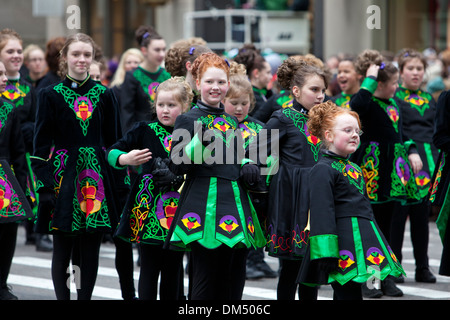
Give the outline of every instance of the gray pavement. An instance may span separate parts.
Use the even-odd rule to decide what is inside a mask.
[[[25,245],[24,227],[19,227],[19,231],[15,255],[8,282],[14,294],[21,300],[55,300],[50,271],[52,253],[37,252],[34,246]],[[442,247],[434,221],[430,223],[430,236],[429,255],[431,271],[437,278],[437,283],[433,284],[417,283],[414,279],[415,264],[412,254],[412,249],[408,224],[406,229],[403,253],[404,259],[402,263],[407,273],[405,283],[398,285],[404,292],[404,297],[392,298],[384,296],[379,299],[370,300],[450,300],[450,277],[438,276]],[[114,266],[115,245],[106,241],[101,248],[99,273],[93,295],[93,300],[121,300],[121,295],[117,273]],[[246,282],[243,300],[276,300],[276,293],[277,279],[260,279]],[[330,286],[322,286],[319,291],[319,300],[332,300],[332,290]],[[266,256],[266,260],[274,270],[278,270],[278,259]],[[139,276],[139,267],[136,265],[134,274],[137,289],[137,280]],[[72,284],[73,299],[76,299],[75,286]],[[185,291],[189,282],[185,276]],[[134,249],[134,256],[137,260],[137,249]]]

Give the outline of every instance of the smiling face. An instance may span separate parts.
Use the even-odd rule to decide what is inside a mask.
[[[328,149],[333,152],[343,157],[346,157],[356,151],[359,145],[360,141],[360,137],[361,131],[357,119],[353,116],[347,113],[343,113],[335,117],[334,125],[333,129],[325,131],[325,138],[327,141],[329,146]]]
[[[93,49],[92,44],[80,41],[76,41],[69,45],[66,57],[64,57],[67,63],[68,67],[68,75],[74,78],[74,79],[81,80],[86,78],[91,64],[93,59]]]
[[[157,101],[155,102],[156,106],[156,112],[158,120],[163,124],[167,126],[174,126],[177,116],[182,113],[183,107],[181,103],[175,96],[173,92],[169,91],[158,91]]]
[[[337,78],[337,81],[342,91],[347,94],[353,94],[357,92],[359,88],[359,79],[361,76],[356,72],[353,62],[344,60],[339,63]]]
[[[202,75],[200,81],[198,78],[196,82],[197,87],[201,95],[201,100],[210,106],[218,108],[220,105],[220,103],[224,98],[227,92],[229,85],[229,81],[227,75],[225,71],[219,68],[215,67],[208,67]]]
[[[224,101],[225,112],[236,117],[240,123],[241,122],[242,122],[248,114],[250,106],[250,96],[249,94],[245,94],[237,97],[226,98]]]
[[[8,76],[13,77],[18,75],[19,71],[22,66],[24,58],[22,45],[20,41],[16,39],[9,39],[4,47],[0,53],[0,58],[3,62],[5,66]]]
[[[414,90],[418,90],[423,82],[423,78],[425,73],[425,69],[422,61],[418,58],[414,58],[406,62],[401,73],[401,78],[403,86],[408,89]]]

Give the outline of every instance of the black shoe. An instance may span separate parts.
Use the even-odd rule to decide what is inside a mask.
[[[362,285],[362,293],[363,297],[368,298],[380,298],[383,294],[384,293],[380,290],[375,288],[369,289],[367,285],[364,282]]]
[[[431,283],[435,283],[436,281],[436,277],[432,274],[428,268],[424,268],[416,270],[415,277],[415,281],[418,282]]]
[[[42,252],[51,252],[53,249],[53,245],[51,240],[48,235],[37,235],[36,238],[36,250]]]
[[[395,297],[399,297],[403,296],[403,292],[396,286],[394,281],[392,277],[388,276],[385,280],[381,281],[381,289],[384,295]]]
[[[261,271],[257,269],[256,268],[254,265],[247,265],[246,270],[246,279],[251,280],[260,279],[264,277],[264,272]]]
[[[270,267],[265,261],[263,261],[256,263],[255,266],[256,269],[263,272],[265,278],[275,278],[278,276],[277,272],[273,271]]]
[[[11,291],[9,287],[5,287],[0,289],[0,300],[18,300],[18,297],[11,293]]]
[[[403,275],[398,276],[400,277],[394,277],[393,280],[395,283],[404,283],[405,281],[404,277],[403,276]]]

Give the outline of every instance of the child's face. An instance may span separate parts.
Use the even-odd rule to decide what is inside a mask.
[[[46,67],[45,54],[42,50],[37,49],[32,51],[29,54],[28,60],[26,63],[27,67],[30,71],[30,72],[38,74],[44,72]]]
[[[405,63],[401,75],[402,83],[405,88],[414,90],[418,90],[423,81],[425,71],[424,66],[422,62],[419,58],[414,58]]]
[[[166,43],[164,39],[153,39],[146,48],[145,46],[142,51],[147,61],[151,64],[157,66],[161,65],[164,61],[166,50]]]
[[[356,151],[359,145],[360,141],[360,130],[357,119],[349,114],[345,113],[336,117],[335,122],[334,128],[330,131],[325,131],[325,137],[329,143],[329,150],[343,157],[346,157]]]
[[[4,92],[6,90],[7,82],[8,79],[6,75],[6,69],[4,64],[0,60],[0,93]]]
[[[378,85],[375,95],[376,97],[384,99],[389,99],[393,97],[398,87],[399,73],[395,73],[390,79],[385,82],[379,82]]]
[[[357,92],[359,87],[359,80],[360,76],[356,71],[352,62],[350,61],[341,61],[339,64],[337,77],[337,81],[340,87],[343,92],[348,94],[352,94]]]
[[[167,126],[174,126],[177,116],[181,114],[183,109],[183,105],[176,99],[174,93],[169,91],[158,91],[157,101],[155,102],[156,106],[156,112],[158,120],[163,124]]]
[[[248,94],[243,94],[238,97],[226,98],[224,101],[225,112],[231,115],[236,116],[239,122],[242,122],[248,114],[249,109],[250,105],[250,95]]]
[[[142,62],[140,58],[137,56],[133,54],[129,54],[126,58],[124,62],[124,67],[125,71],[130,71],[138,67],[141,62]]]
[[[0,53],[0,58],[3,62],[9,76],[13,76],[17,74],[22,66],[24,57],[23,54],[23,49],[21,44],[19,40],[15,39],[9,39],[6,44]]]
[[[66,59],[68,66],[68,71],[69,75],[79,80],[85,78],[88,71],[91,65],[93,58],[93,49],[92,44],[80,41],[76,41],[69,45],[67,54]]]
[[[99,81],[101,80],[101,73],[100,68],[98,64],[94,63],[95,64],[91,64],[89,71],[90,75],[92,80]]]
[[[224,70],[214,67],[209,67],[203,74],[200,80],[197,79],[197,87],[200,92],[201,96],[201,100],[210,106],[218,108],[220,105],[220,103],[224,98],[228,90],[229,85],[229,81],[226,73]]]
[[[260,70],[255,70],[255,76],[253,84],[254,83],[260,89],[267,88],[267,87],[269,83],[272,78],[271,67],[269,63],[268,62],[264,62],[264,67]]]
[[[300,88],[296,86],[293,87],[293,92],[296,99],[302,106],[308,110],[312,108],[314,105],[322,103],[324,101],[325,93],[325,89],[326,89],[324,81],[320,76],[315,74],[309,76],[306,80],[304,85]]]

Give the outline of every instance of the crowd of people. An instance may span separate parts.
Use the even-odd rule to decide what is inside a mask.
[[[247,279],[278,278],[277,300],[317,300],[319,286],[331,284],[336,301],[404,295],[395,284],[403,282],[402,247],[406,223],[409,218],[416,265],[415,282],[436,283],[428,262],[429,221],[435,219],[444,246],[439,274],[450,276],[450,241],[447,234],[449,167],[447,159],[450,146],[450,108],[446,51],[440,57],[431,49],[420,51],[406,48],[393,55],[370,49],[353,56],[335,56],[325,62],[311,54],[283,56],[246,44],[231,53],[215,54],[201,38],[181,39],[169,45],[152,26],[140,26],[135,33],[137,47],[126,50],[116,62],[108,61],[91,36],[81,33],[49,40],[45,49],[32,44],[25,47],[20,35],[12,29],[0,30],[0,300],[17,299],[7,281],[16,245],[18,225],[25,226],[27,244],[36,245],[36,250],[52,252],[51,274],[57,300],[70,300],[68,265],[78,265],[81,275],[76,297],[90,301],[97,277],[100,245],[108,237],[116,247],[116,267],[123,299],[160,300],[241,300]],[[134,283],[133,247],[138,247],[140,272],[137,289]],[[279,259],[279,270],[272,270],[265,261],[265,254]],[[369,285],[375,269],[379,271],[380,288]],[[186,291],[183,284],[184,271],[188,274],[189,286]]]

